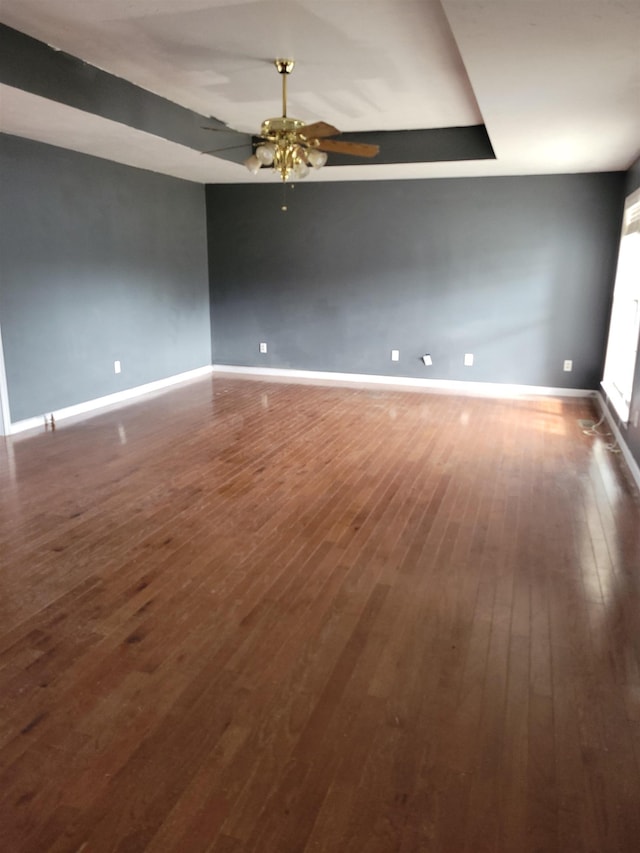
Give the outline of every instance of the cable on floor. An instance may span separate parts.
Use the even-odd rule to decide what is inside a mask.
[[[595,436],[605,439],[612,439],[604,444],[605,449],[613,453],[620,453],[621,451],[615,438],[611,432],[601,432],[597,429],[604,424],[605,418],[605,414],[603,413],[598,421],[591,426],[582,430],[584,435]]]

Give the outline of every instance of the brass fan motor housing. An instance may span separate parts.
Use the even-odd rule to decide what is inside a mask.
[[[305,122],[294,118],[284,117],[276,117],[267,119],[262,123],[260,135],[265,138],[274,140],[279,137],[290,134],[295,136],[305,126]]]

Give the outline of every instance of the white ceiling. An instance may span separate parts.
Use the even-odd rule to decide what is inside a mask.
[[[640,151],[640,0],[283,0],[0,0],[0,19],[4,23],[190,109],[219,119],[238,131],[255,132],[264,118],[280,114],[280,81],[271,61],[277,56],[294,56],[297,64],[289,83],[289,113],[309,122],[324,118],[344,131],[396,130],[486,124],[497,160],[326,168],[313,176],[314,180],[348,180],[626,170]],[[199,182],[273,181],[271,172],[252,176],[240,166],[81,111],[5,86],[0,88],[0,130]]]

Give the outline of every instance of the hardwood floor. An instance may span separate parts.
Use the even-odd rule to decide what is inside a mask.
[[[266,383],[218,376],[42,434],[17,436],[2,445],[0,681],[0,846],[10,853],[136,851],[195,853],[424,853],[635,852],[640,836],[640,501],[604,440],[584,435],[576,419],[594,417],[588,401],[500,401],[393,391]]]

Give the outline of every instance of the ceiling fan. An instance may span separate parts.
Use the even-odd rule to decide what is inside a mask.
[[[365,158],[377,156],[380,146],[370,144],[336,140],[332,138],[340,133],[338,129],[323,121],[307,124],[300,119],[292,118],[287,115],[287,78],[294,68],[294,60],[278,58],[274,63],[278,72],[282,78],[282,113],[280,117],[270,118],[263,121],[254,153],[243,164],[255,175],[261,167],[273,167],[279,174],[283,182],[293,179],[298,180],[307,176],[311,169],[320,169],[327,162],[327,153],[333,152]]]

